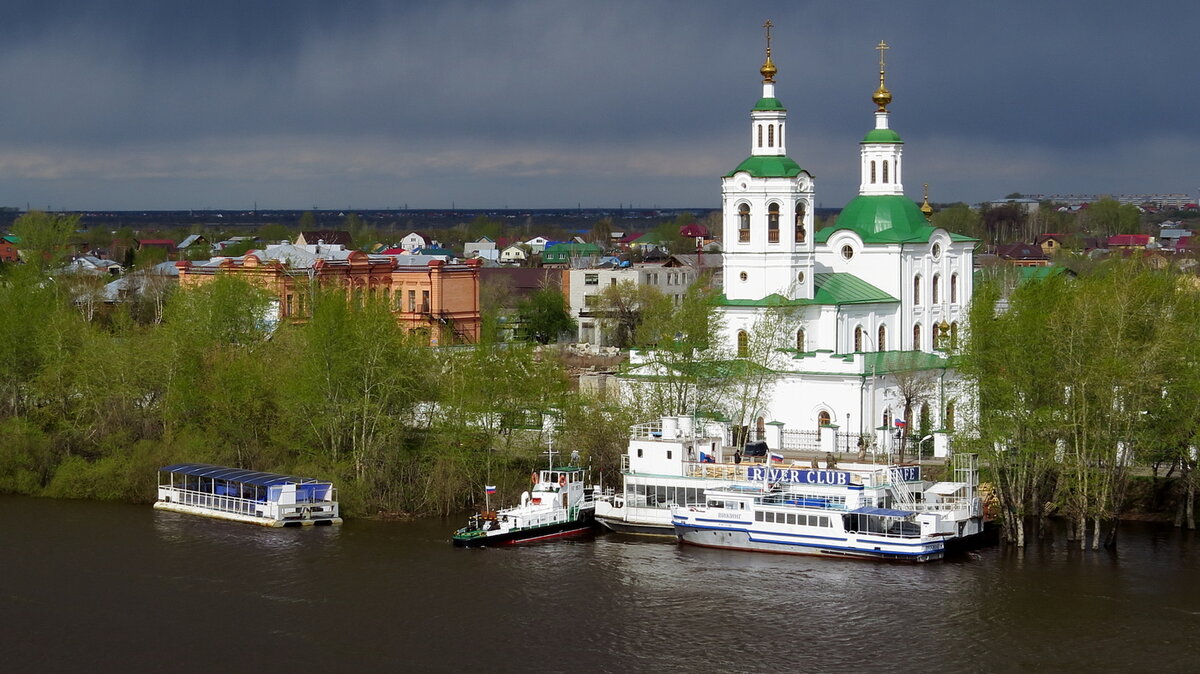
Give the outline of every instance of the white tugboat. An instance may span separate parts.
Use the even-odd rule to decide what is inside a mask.
[[[673,530],[681,542],[702,546],[751,551],[924,562],[943,558],[948,548],[965,547],[985,538],[982,505],[978,492],[977,456],[959,455],[954,457],[955,482],[939,482],[919,492],[911,488],[920,484],[919,466],[885,466],[868,472],[857,470],[825,470],[755,466],[748,471],[755,485],[740,484],[706,490],[704,504],[672,507]]]
[[[492,545],[507,545],[548,539],[585,533],[593,528],[595,503],[593,487],[584,485],[586,470],[580,467],[566,466],[533,472],[531,491],[522,492],[519,505],[495,511],[486,510],[472,516],[466,525],[453,533],[453,545],[460,547],[478,547]]]

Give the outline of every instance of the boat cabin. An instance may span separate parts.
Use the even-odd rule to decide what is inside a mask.
[[[158,498],[154,508],[270,526],[328,525],[341,523],[335,490],[330,481],[203,464],[185,463],[165,466],[158,471]]]

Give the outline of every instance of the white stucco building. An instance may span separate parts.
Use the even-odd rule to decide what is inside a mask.
[[[577,341],[595,346],[610,346],[602,315],[596,311],[604,288],[626,282],[640,286],[653,286],[678,305],[681,301],[689,286],[696,278],[694,270],[685,266],[671,266],[664,264],[636,264],[624,267],[585,268],[564,270],[564,289],[571,317],[577,322]]]
[[[956,343],[971,293],[974,241],[930,225],[928,203],[921,208],[904,194],[903,141],[890,125],[891,94],[884,85],[883,59],[880,64],[880,83],[872,98],[875,104],[873,124],[859,144],[860,194],[844,207],[834,224],[814,232],[813,221],[816,187],[812,174],[787,155],[787,145],[803,139],[803,127],[790,128],[786,109],[776,95],[775,69],[768,47],[762,74],[762,95],[750,112],[750,156],[722,178],[724,294],[718,299],[723,322],[722,351],[736,357],[766,359],[777,375],[769,395],[744,423],[770,433],[770,428],[809,431],[834,427],[887,445],[905,411],[900,389],[913,387],[912,379],[919,379],[924,392],[907,424],[914,427],[925,404],[931,430],[951,428],[956,404],[956,377],[947,357]],[[765,329],[770,331],[769,348],[763,351]]]

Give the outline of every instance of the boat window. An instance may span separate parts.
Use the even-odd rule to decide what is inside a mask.
[[[830,523],[830,518],[827,516],[819,516],[819,526],[823,527],[827,527],[831,526]]]
[[[641,448],[640,447],[637,451],[637,456],[638,458],[642,458],[643,456],[643,449]]]
[[[787,523],[791,525],[796,524],[796,514],[792,513],[787,513]]]
[[[666,453],[666,457],[668,460],[672,459],[672,450],[667,450]]]
[[[713,500],[708,501],[708,506],[714,508],[723,508],[725,502]]]
[[[756,511],[755,514],[755,520],[760,522],[765,520],[764,519],[764,512],[762,511]]]

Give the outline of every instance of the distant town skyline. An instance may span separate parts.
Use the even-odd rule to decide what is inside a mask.
[[[905,140],[905,192],[918,201],[927,182],[933,202],[993,200],[1010,193],[1197,193],[1194,66],[1189,27],[1200,17],[1193,3],[1025,2],[985,5],[971,3],[799,2],[747,9],[716,1],[573,4],[547,1],[470,3],[211,2],[198,5],[117,0],[96,4],[1,1],[9,28],[0,47],[0,80],[8,85],[0,116],[0,206],[65,210],[250,209],[483,209],[720,207],[720,177],[749,154],[748,113],[759,94],[764,20],[771,19],[779,98],[789,108],[788,153],[816,177],[818,205],[837,209],[858,192],[858,143],[873,124],[870,96],[878,82],[877,42],[886,39],[892,124]]]

